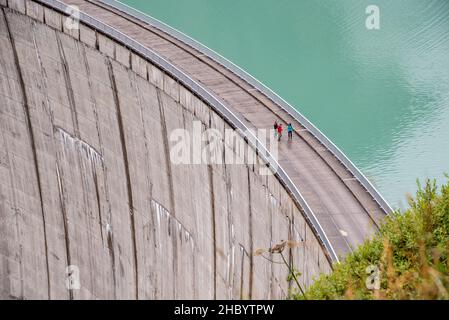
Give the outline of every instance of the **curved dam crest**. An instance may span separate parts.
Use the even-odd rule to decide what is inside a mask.
[[[260,175],[257,165],[175,165],[170,162],[169,133],[178,128],[193,132],[193,121],[201,121],[203,131],[212,128],[223,131],[232,127],[205,103],[157,67],[118,43],[82,24],[77,32],[63,28],[62,15],[33,1],[0,1],[0,103],[1,146],[0,158],[0,298],[33,299],[199,299],[268,299],[283,298],[288,294],[287,269],[252,254],[256,249],[268,247],[287,239],[299,242],[302,246],[288,251],[289,260],[303,273],[300,280],[305,287],[321,272],[330,272],[331,266],[327,254],[293,199],[276,177]],[[67,286],[67,266],[77,266],[81,286],[75,290]],[[223,152],[235,152],[229,146],[223,145]]]

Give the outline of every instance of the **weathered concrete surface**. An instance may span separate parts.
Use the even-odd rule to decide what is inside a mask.
[[[170,160],[170,131],[182,127],[192,133],[194,120],[202,121],[202,132],[211,127],[221,131],[230,127],[205,104],[154,66],[131,54],[112,41],[83,26],[78,35],[64,34],[59,14],[26,1],[25,12],[38,20],[0,5],[0,298],[75,299],[249,298],[262,299],[285,297],[288,289],[286,269],[252,254],[256,249],[267,248],[283,239],[298,240],[301,246],[291,251],[292,259],[303,274],[301,281],[307,285],[318,272],[329,272],[330,266],[321,247],[296,205],[274,176],[261,176],[254,167],[243,165],[175,165]],[[66,269],[69,264],[79,268],[80,289],[68,289]],[[44,21],[53,27],[41,23],[40,12],[44,12]],[[234,152],[228,146],[220,145],[225,152]]]

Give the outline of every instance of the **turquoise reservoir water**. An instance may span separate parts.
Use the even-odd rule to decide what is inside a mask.
[[[405,195],[416,191],[416,179],[437,178],[439,183],[446,181],[443,172],[449,172],[449,0],[281,0],[150,0],[124,0],[123,2],[151,15],[178,29],[213,49],[244,69],[273,89],[317,125],[365,174],[394,207],[406,207]],[[368,30],[365,25],[367,5],[376,4],[380,10],[380,30]]]

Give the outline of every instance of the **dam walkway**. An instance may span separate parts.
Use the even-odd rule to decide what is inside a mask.
[[[375,231],[381,221],[391,210],[385,201],[351,162],[318,130],[300,114],[288,107],[286,103],[270,93],[260,84],[246,78],[251,76],[236,72],[224,63],[211,56],[207,48],[192,45],[187,37],[182,39],[176,34],[150,18],[145,18],[142,14],[114,1],[82,0],[62,0],[64,4],[79,6],[80,11],[119,31],[146,47],[151,49],[205,87],[240,119],[249,128],[255,129],[260,128],[271,129],[274,121],[285,124],[292,123],[295,129],[292,142],[288,144],[286,131],[282,141],[279,146],[278,159],[279,164],[299,191],[316,218],[332,248],[331,257],[335,262],[349,252]]]

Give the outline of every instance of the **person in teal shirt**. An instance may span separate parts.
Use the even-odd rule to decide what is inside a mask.
[[[288,140],[290,141],[292,140],[293,128],[291,123],[289,123],[287,127],[288,135]]]

